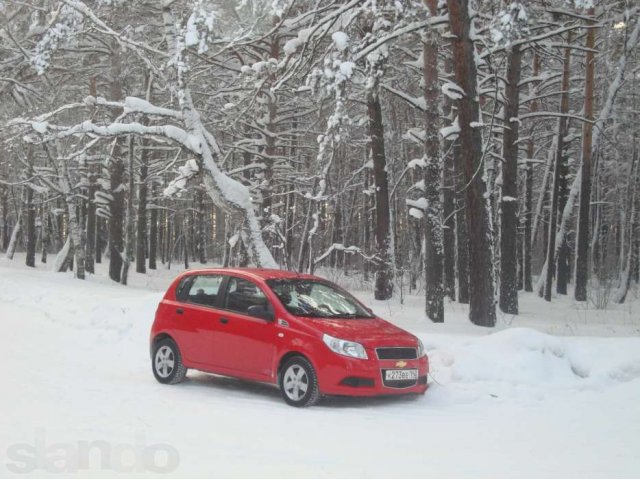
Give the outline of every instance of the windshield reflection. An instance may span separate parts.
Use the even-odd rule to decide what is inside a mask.
[[[332,318],[333,319],[374,318],[360,302],[346,292],[327,282],[307,279],[294,279],[271,279],[266,282],[277,296],[285,308],[293,315],[304,317]]]

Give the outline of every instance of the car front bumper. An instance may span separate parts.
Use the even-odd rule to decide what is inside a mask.
[[[358,396],[397,395],[408,394],[422,394],[428,389],[427,377],[429,372],[429,358],[425,355],[417,359],[405,360],[380,360],[368,350],[369,359],[357,359],[337,355],[321,365],[317,365],[319,386],[322,394],[333,395]],[[388,369],[395,370],[403,370],[418,369],[418,378],[414,381],[384,381],[383,371]]]

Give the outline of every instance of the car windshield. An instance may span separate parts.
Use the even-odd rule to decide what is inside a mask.
[[[369,311],[353,297],[344,291],[326,282],[314,280],[294,278],[290,279],[271,279],[266,282],[277,296],[285,308],[294,315],[305,317],[336,318],[374,318]]]

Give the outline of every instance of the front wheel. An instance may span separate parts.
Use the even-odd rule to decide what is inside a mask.
[[[320,398],[320,393],[316,374],[314,369],[310,362],[305,358],[301,356],[295,356],[288,360],[283,366],[281,370],[280,381],[280,389],[286,403],[292,406],[299,407],[307,407],[316,404]]]
[[[164,384],[175,384],[183,381],[187,373],[187,369],[182,362],[181,355],[176,343],[171,338],[167,338],[156,343],[154,347],[152,359],[152,365],[153,373],[157,381]]]

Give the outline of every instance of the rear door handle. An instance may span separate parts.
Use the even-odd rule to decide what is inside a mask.
[[[177,308],[176,313],[178,314],[182,314],[184,313],[184,309],[180,308]]]
[[[220,323],[224,324],[228,324],[229,320],[225,318],[221,318],[220,321]]]

